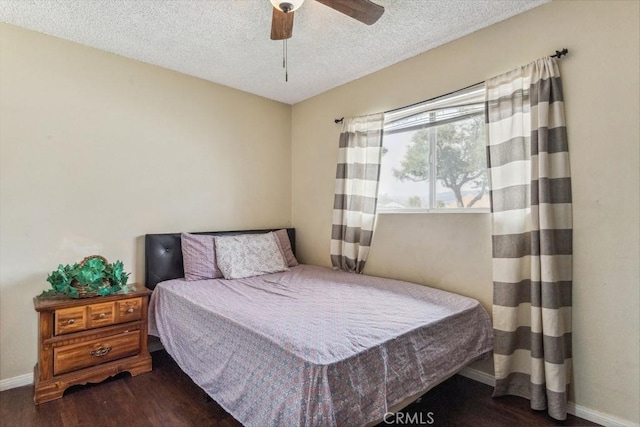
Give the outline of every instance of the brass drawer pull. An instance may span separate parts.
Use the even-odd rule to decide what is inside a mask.
[[[99,317],[100,319],[104,319],[106,317],[105,313],[100,313]]]
[[[90,355],[96,357],[100,357],[104,356],[111,351],[112,347],[108,346],[104,347],[101,345],[100,347],[96,349],[89,352]]]
[[[127,313],[133,313],[134,311],[134,309],[133,308],[129,308],[127,311]]]
[[[75,323],[75,319],[69,319],[67,323],[70,325],[76,324]]]

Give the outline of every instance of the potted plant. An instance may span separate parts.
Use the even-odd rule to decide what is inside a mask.
[[[47,278],[52,288],[43,292],[40,296],[63,295],[73,298],[78,298],[110,295],[121,291],[128,292],[127,283],[129,273],[124,272],[124,264],[119,260],[114,263],[109,263],[104,257],[97,255],[85,257],[81,262],[71,265],[59,265],[57,269],[50,273]]]

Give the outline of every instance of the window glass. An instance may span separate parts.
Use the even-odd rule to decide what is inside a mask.
[[[484,122],[484,92],[481,84],[449,95],[385,114],[385,127],[383,137],[383,151],[378,200],[378,212],[462,209],[489,209]]]

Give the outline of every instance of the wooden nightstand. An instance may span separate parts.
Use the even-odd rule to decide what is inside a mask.
[[[141,285],[129,285],[129,293],[98,297],[74,299],[63,297],[34,297],[34,308],[39,314],[38,362],[34,368],[35,387],[34,402],[38,404],[60,398],[68,387],[74,385],[99,382],[118,373],[128,371],[133,376],[151,371],[152,363],[147,346],[147,313],[148,301],[151,291]]]

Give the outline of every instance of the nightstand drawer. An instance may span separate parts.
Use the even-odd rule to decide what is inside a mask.
[[[73,307],[71,308],[55,310],[55,335],[58,335],[81,331],[87,328],[86,310],[85,307]]]
[[[116,302],[117,323],[123,323],[131,321],[140,320],[142,316],[142,298],[131,298],[133,299],[120,300]]]
[[[93,340],[82,343],[69,345],[54,349],[54,376],[67,372],[82,368],[88,367],[129,356],[135,355],[140,352],[140,330],[135,330],[112,336]]]
[[[110,325],[115,323],[115,302],[106,302],[108,303],[92,304],[87,306],[88,312],[88,320],[89,328],[95,328]]]

